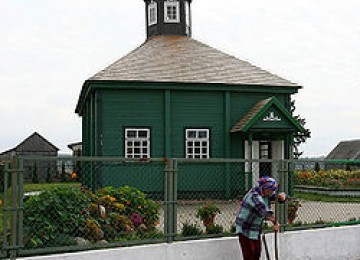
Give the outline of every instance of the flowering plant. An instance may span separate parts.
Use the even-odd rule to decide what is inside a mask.
[[[294,220],[297,216],[298,209],[302,206],[301,201],[298,199],[289,199],[288,204],[288,222],[289,224],[293,223]]]
[[[338,188],[347,187],[359,187],[360,179],[360,170],[354,171],[350,171],[338,169],[332,169],[330,170],[321,170],[317,172],[314,170],[310,170],[304,171],[296,170],[294,173],[294,177],[295,185],[306,185],[317,186]]]
[[[131,214],[130,219],[133,225],[136,226],[137,226],[143,223],[143,219],[141,215],[138,213],[132,213],[132,216]]]
[[[217,213],[221,213],[219,208],[214,204],[208,204],[204,206],[199,208],[197,212],[196,217],[200,218],[201,220],[208,219],[215,217]]]

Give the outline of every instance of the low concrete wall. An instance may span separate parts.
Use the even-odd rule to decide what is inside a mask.
[[[22,258],[28,260],[100,260],[104,259],[109,260],[185,260],[237,260],[242,259],[238,242],[236,237],[228,238],[213,239],[194,241],[178,242],[170,244],[160,244],[102,250],[97,250],[84,252],[45,256]],[[289,232],[279,234],[279,259],[286,260],[301,260],[305,259],[324,260],[360,260],[360,225],[355,226]],[[274,259],[274,235],[269,233],[266,237],[269,250],[272,254],[271,259]],[[263,254],[262,259],[266,259]]]

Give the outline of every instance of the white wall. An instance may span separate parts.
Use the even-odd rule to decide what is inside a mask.
[[[238,242],[236,237],[226,238],[181,242],[177,242],[170,244],[160,244],[101,250],[45,256],[22,258],[28,260],[119,260],[204,260],[241,260]],[[306,259],[311,260],[360,260],[360,225],[353,226],[302,231],[286,232],[279,235],[279,259],[284,260],[302,260]],[[271,259],[274,259],[274,245],[273,234],[266,234],[267,241],[271,254]],[[266,259],[263,253],[262,259]]]
[[[252,165],[252,183],[253,185],[258,182],[257,181],[259,178],[259,163],[257,162],[253,162]],[[253,141],[252,144],[252,157],[251,159],[259,159],[259,141]],[[249,157],[249,145],[248,141],[245,141],[245,159],[250,159]],[[245,167],[247,172],[250,172],[250,165],[249,163],[245,163]]]

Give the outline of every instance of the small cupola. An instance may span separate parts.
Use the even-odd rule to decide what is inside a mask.
[[[186,36],[191,37],[191,10],[190,6],[192,0],[144,0],[146,5],[146,18],[147,38],[157,35],[173,35]]]

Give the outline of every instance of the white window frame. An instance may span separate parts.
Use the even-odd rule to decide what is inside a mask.
[[[148,6],[148,26],[153,26],[151,25],[157,24],[157,2],[152,1]],[[152,13],[153,11],[153,15],[152,17]]]
[[[130,159],[149,159],[150,157],[150,129],[148,128],[125,128],[125,158]],[[128,135],[132,132],[133,135]],[[140,135],[145,133],[145,136]]]
[[[195,159],[208,159],[210,154],[210,130],[208,129],[186,129],[185,134],[185,156],[186,158]],[[204,135],[205,133],[205,136],[201,136]]]
[[[164,22],[167,23],[179,23],[180,21],[180,8],[179,1],[173,0],[168,0],[164,2]],[[168,14],[168,7],[171,7],[176,9],[175,12],[176,17],[174,18],[169,17]]]

